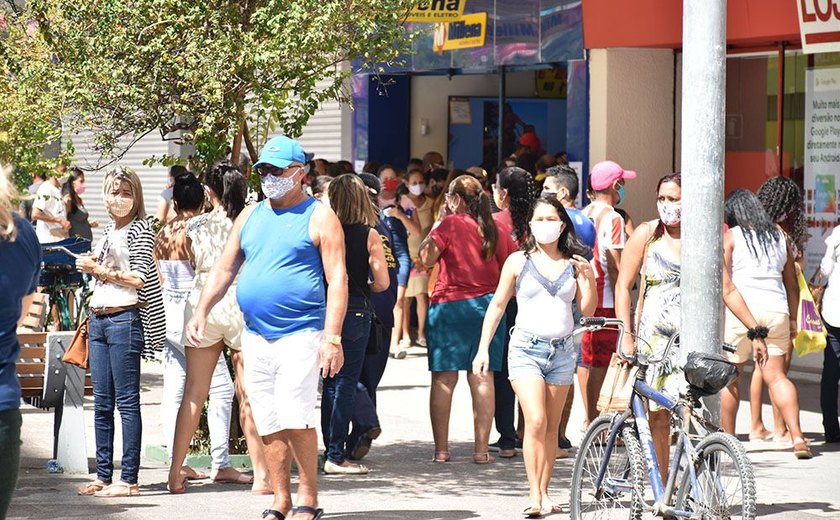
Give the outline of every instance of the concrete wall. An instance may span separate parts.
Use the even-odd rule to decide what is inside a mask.
[[[636,223],[656,217],[654,188],[660,177],[671,172],[674,146],[674,55],[671,49],[597,49],[590,52],[590,164],[609,159],[638,172],[640,177],[626,184],[627,201],[622,206]]]
[[[497,96],[499,80],[497,75],[461,75],[450,78],[446,76],[414,76],[411,80],[410,137],[411,157],[421,157],[424,153],[434,150],[446,156],[448,140],[448,96]],[[506,80],[507,95],[511,97],[535,97],[535,81],[533,72],[507,73]],[[421,135],[421,118],[428,121],[428,135]]]

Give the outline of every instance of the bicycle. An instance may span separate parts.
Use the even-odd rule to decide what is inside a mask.
[[[722,432],[694,410],[701,407],[700,397],[717,393],[733,380],[732,376],[714,381],[704,380],[707,374],[691,362],[698,357],[690,355],[684,371],[689,382],[689,389],[685,396],[675,399],[656,390],[646,383],[645,376],[648,366],[665,360],[679,336],[672,337],[661,357],[643,362],[637,358],[627,358],[621,351],[624,326],[622,320],[601,318],[581,318],[580,323],[585,329],[593,331],[608,328],[618,331],[617,353],[625,360],[639,367],[629,408],[622,413],[603,414],[591,423],[577,454],[573,470],[570,507],[572,520],[587,518],[622,518],[639,519],[644,511],[652,512],[654,516],[671,519],[684,518],[703,520],[739,518],[750,520],[756,517],[756,497],[754,475],[745,449],[735,437]],[[666,480],[663,484],[652,440],[645,403],[651,401],[670,411],[672,423],[676,423],[678,435]],[[653,504],[647,503],[645,493],[645,472],[653,492]],[[724,344],[724,350],[734,351],[734,347]],[[703,381],[704,389],[692,383]]]
[[[75,259],[79,253],[90,250],[90,241],[82,239],[70,239],[58,243],[42,245],[43,263],[39,286],[44,287],[49,298],[50,307],[47,314],[48,318],[57,319],[57,330],[75,330],[84,318],[84,310],[91,294],[89,285],[81,274],[75,268]],[[80,286],[81,292],[75,292]]]

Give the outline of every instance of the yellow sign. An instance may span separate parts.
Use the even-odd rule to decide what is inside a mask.
[[[565,67],[560,68],[535,71],[536,93],[538,97],[549,98],[567,98],[567,71]]]
[[[422,0],[419,4],[411,10],[406,20],[409,22],[440,22],[458,20],[462,16],[466,2],[466,0]]]
[[[448,50],[471,48],[484,46],[486,37],[487,17],[487,13],[466,14],[460,19],[453,22],[437,24],[433,42],[433,50],[439,53]]]

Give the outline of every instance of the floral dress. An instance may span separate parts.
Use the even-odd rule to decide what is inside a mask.
[[[663,239],[655,239],[647,248],[643,277],[644,283],[644,297],[638,332],[638,347],[640,355],[658,359],[662,355],[671,337],[679,331],[681,306],[680,289],[681,267],[679,261]],[[677,398],[685,382],[679,362],[679,349],[675,346],[665,360],[649,367],[647,374],[648,383],[654,388]],[[657,409],[656,403],[650,402],[651,409]]]

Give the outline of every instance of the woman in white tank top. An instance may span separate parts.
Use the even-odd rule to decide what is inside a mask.
[[[529,502],[523,513],[530,518],[560,512],[560,507],[550,497],[548,491],[558,439],[558,429],[568,391],[572,383],[577,353],[571,337],[574,327],[571,301],[576,300],[583,315],[590,316],[594,313],[597,302],[594,274],[585,256],[588,249],[577,240],[572,222],[561,204],[553,194],[536,200],[531,209],[530,229],[523,245],[523,251],[512,254],[504,265],[498,287],[485,315],[478,350],[473,362],[473,373],[483,376],[488,370],[490,345],[510,299],[516,290],[518,310],[515,326],[511,334],[508,358],[509,377],[525,417],[523,452],[530,490]]]
[[[744,188],[731,194],[726,200],[726,220],[731,227],[724,240],[725,268],[730,271],[732,280],[758,323],[767,329],[766,345],[769,356],[765,365],[754,369],[759,370],[770,391],[771,400],[782,414],[776,424],[787,424],[796,458],[811,458],[811,453],[800,429],[798,395],[795,387],[786,375],[785,357],[792,345],[792,333],[797,329],[789,318],[796,315],[799,299],[793,255],[783,233],[769,217],[754,194]],[[729,359],[737,364],[741,373],[749,355],[749,331],[739,320],[727,311],[725,323],[725,341],[737,347],[738,351]],[[735,421],[739,403],[739,378],[721,393],[721,421],[723,429],[729,433],[735,434]],[[751,437],[764,438],[766,433],[754,420]]]

